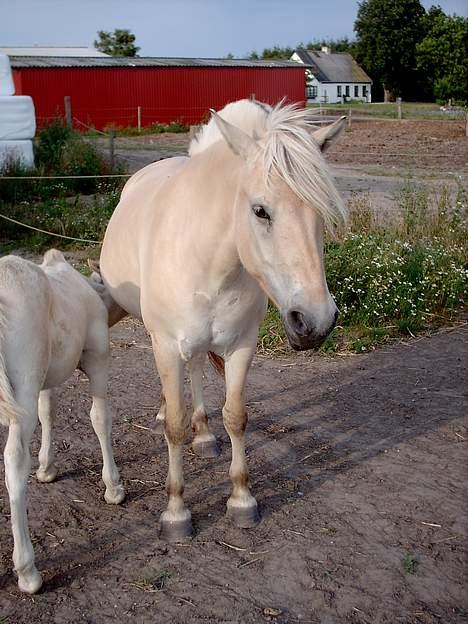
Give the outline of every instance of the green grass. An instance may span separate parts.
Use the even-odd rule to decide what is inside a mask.
[[[402,565],[404,572],[408,575],[412,575],[416,574],[418,566],[418,562],[415,556],[410,553],[406,553],[402,560]]]
[[[464,119],[464,113],[462,109],[457,108],[451,112],[446,111],[442,111],[439,105],[434,103],[402,102],[402,119],[441,120],[439,119],[450,120],[456,119],[460,120]],[[391,103],[367,103],[356,101],[349,101],[349,102],[337,104],[322,104],[322,108],[332,111],[336,109],[345,111],[351,109],[359,115],[363,115],[380,118],[397,118],[397,104],[393,102]],[[320,108],[320,104],[307,104],[313,110]]]
[[[399,215],[392,214],[392,220],[378,220],[365,198],[357,197],[351,207],[351,227],[347,234],[337,241],[327,241],[325,250],[327,279],[330,291],[335,296],[340,312],[338,325],[322,346],[322,352],[331,353],[346,351],[360,353],[368,351],[380,344],[452,323],[457,317],[465,296],[468,273],[465,262],[467,257],[466,220],[468,205],[466,194],[461,190],[453,197],[445,186],[433,193],[418,189],[412,180],[403,183],[399,198]],[[287,352],[289,348],[279,313],[272,305],[260,330],[259,351],[265,354],[278,354]]]

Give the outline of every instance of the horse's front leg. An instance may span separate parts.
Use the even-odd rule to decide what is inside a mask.
[[[232,448],[232,459],[229,473],[232,481],[233,491],[227,502],[227,514],[239,528],[250,528],[256,525],[260,520],[256,499],[251,495],[248,484],[249,479],[245,451],[245,431],[248,419],[244,397],[244,389],[246,378],[255,350],[256,336],[251,340],[235,351],[225,362],[226,390],[226,400],[223,410],[223,419],[225,428],[230,437]]]
[[[184,402],[184,363],[180,356],[177,346],[169,341],[165,342],[152,335],[153,348],[156,362],[161,381],[165,399],[165,433],[168,449],[168,457],[169,461],[166,488],[168,496],[168,506],[161,516],[161,538],[173,542],[181,541],[191,536],[192,532],[191,514],[185,505],[183,498],[184,487],[183,468],[183,445],[189,429],[189,421]]]
[[[89,379],[92,398],[92,405],[90,414],[92,425],[100,445],[103,459],[102,479],[106,487],[104,497],[107,504],[120,504],[125,497],[125,491],[114,458],[112,446],[112,414],[109,407],[107,397],[107,391],[109,367],[109,360],[108,343],[106,342],[107,328],[103,328],[100,337],[93,346],[94,350],[84,351],[80,362],[81,367]]]

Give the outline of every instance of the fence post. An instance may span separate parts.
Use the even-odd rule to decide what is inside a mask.
[[[111,128],[109,131],[109,155],[110,169],[112,173],[114,170],[114,151],[115,133],[114,129]]]
[[[351,130],[352,122],[352,109],[349,109],[347,119],[347,129],[350,130]]]
[[[138,132],[142,131],[141,130],[141,106],[138,106],[137,109],[137,120]]]
[[[71,129],[72,127],[72,117],[71,100],[71,96],[64,96],[64,100],[65,118],[67,127]]]
[[[402,110],[401,106],[402,100],[401,96],[396,98],[397,110],[397,117],[400,121],[402,118]]]
[[[468,138],[468,109],[466,109],[465,114],[465,134]]]

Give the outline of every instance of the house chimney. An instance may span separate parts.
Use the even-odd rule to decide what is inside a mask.
[[[322,45],[321,50],[324,54],[330,54],[330,50],[331,51],[329,46],[323,46]]]

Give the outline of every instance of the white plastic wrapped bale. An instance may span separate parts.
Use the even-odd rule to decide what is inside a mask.
[[[17,140],[30,139],[34,137],[36,128],[34,104],[31,96],[0,96],[0,140]]]
[[[6,163],[12,160],[16,161],[20,161],[23,166],[28,167],[34,167],[34,161],[32,140],[0,140],[0,172]]]
[[[0,95],[9,96],[14,95],[15,91],[13,79],[10,64],[9,57],[4,54],[0,54]]]

